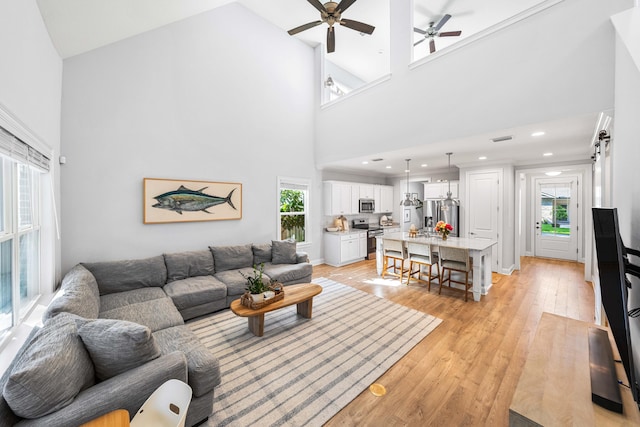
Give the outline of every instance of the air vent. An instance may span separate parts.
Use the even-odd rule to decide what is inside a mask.
[[[500,142],[512,140],[514,138],[511,136],[504,136],[500,137],[494,138],[491,140],[494,142]]]
[[[373,162],[379,162],[385,160],[382,158],[376,158],[371,160]]]

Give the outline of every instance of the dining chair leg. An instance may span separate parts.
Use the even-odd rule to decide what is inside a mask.
[[[468,298],[468,283],[469,276],[468,272],[469,271],[465,272],[465,302],[467,302]]]

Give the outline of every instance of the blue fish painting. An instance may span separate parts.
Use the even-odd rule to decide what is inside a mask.
[[[180,187],[176,190],[164,193],[153,197],[158,202],[151,207],[177,212],[181,216],[183,211],[192,212],[196,212],[200,211],[211,214],[207,209],[217,205],[227,203],[235,210],[237,210],[231,199],[233,194],[237,188],[232,189],[226,197],[221,197],[207,194],[202,192],[209,187],[204,187],[198,190],[191,190],[180,184]]]

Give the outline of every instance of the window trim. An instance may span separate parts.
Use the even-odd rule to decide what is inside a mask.
[[[289,188],[285,185],[288,184],[307,187],[305,189],[307,197],[306,197],[304,205],[305,207],[304,211],[305,219],[305,241],[296,243],[298,247],[306,247],[312,245],[312,227],[310,219],[310,215],[312,202],[311,197],[311,186],[312,180],[308,178],[301,178],[278,176],[277,179],[277,187],[276,196],[277,204],[276,235],[279,240],[281,234],[281,223],[280,198],[281,190]]]

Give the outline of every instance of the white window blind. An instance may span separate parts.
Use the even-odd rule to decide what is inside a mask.
[[[50,159],[36,149],[25,143],[0,126],[0,153],[6,156],[26,163],[44,171],[49,171],[50,167]]]

